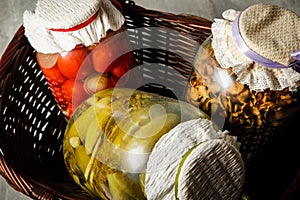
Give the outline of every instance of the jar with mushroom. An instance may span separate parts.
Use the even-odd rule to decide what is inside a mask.
[[[287,136],[296,132],[290,130],[297,130],[297,124],[296,120],[300,113],[300,45],[299,37],[295,37],[299,29],[296,24],[299,20],[299,16],[286,8],[270,4],[255,4],[240,11],[229,9],[222,13],[222,19],[215,19],[211,27],[212,34],[200,47],[194,61],[194,68],[190,77],[186,98],[188,102],[192,103],[209,114],[212,118],[221,128],[229,130],[230,134],[237,135],[242,144],[241,150],[245,156],[256,152],[276,134]]]
[[[236,75],[231,68],[224,69],[220,67],[218,62],[215,57],[215,53],[212,47],[212,35],[200,47],[194,62],[194,68],[189,78],[189,82],[186,94],[186,101],[196,106],[208,114],[214,122],[218,125],[220,129],[229,130],[231,135],[236,135],[241,143],[241,151],[245,157],[250,153],[255,153],[261,147],[268,142],[271,137],[275,134],[284,132],[288,126],[292,126],[292,119],[295,119],[300,109],[300,97],[299,88],[295,91],[290,91],[288,87],[281,90],[273,90],[267,89],[263,91],[257,91],[250,88],[249,86],[238,81]]]

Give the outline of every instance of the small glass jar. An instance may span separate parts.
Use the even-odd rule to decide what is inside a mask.
[[[262,91],[257,91],[251,90],[248,86],[237,81],[237,77],[232,71],[230,67],[226,69],[220,67],[215,57],[214,50],[212,47],[212,36],[209,36],[201,46],[198,51],[194,61],[194,66],[189,78],[189,82],[186,94],[186,101],[196,106],[210,116],[214,122],[218,125],[220,129],[227,130],[233,135],[238,136],[241,146],[241,151],[245,157],[249,153],[253,153],[270,139],[270,137],[276,133],[283,133],[286,127],[291,125],[291,119],[295,119],[300,108],[300,94],[299,87],[297,91],[289,91],[289,88],[273,91],[269,89]]]

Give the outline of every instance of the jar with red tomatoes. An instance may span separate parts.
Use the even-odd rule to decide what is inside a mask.
[[[65,116],[69,119],[76,108],[89,96],[101,90],[125,84],[128,80],[129,72],[134,66],[134,60],[131,45],[124,25],[125,19],[120,11],[121,6],[117,1],[103,0],[93,0],[89,1],[81,0],[67,0],[63,1],[57,0],[38,0],[35,11],[25,11],[23,17],[25,34],[32,47],[36,50],[36,56],[37,62],[44,75],[58,105]]]

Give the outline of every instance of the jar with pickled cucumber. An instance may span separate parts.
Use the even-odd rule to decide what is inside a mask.
[[[290,32],[286,31],[287,22],[282,19],[286,19],[291,22],[300,18],[295,13],[275,5],[268,5],[258,4],[249,7],[242,11],[228,10],[223,13],[223,19],[216,19],[212,25],[212,35],[200,46],[194,61],[194,66],[189,79],[189,84],[186,94],[186,100],[208,114],[221,129],[228,130],[230,134],[238,136],[242,145],[241,150],[245,156],[250,153],[254,153],[263,146],[277,133],[283,133],[288,137],[290,133],[284,133],[287,127],[294,126],[297,131],[295,120],[299,116],[300,104],[300,75],[299,70],[300,58],[300,42],[294,40],[292,32],[299,29],[293,26],[289,27]],[[272,17],[271,13],[278,17]],[[282,14],[285,17],[279,18]],[[265,23],[260,23],[263,19]]]
[[[90,97],[81,104],[69,121],[65,134],[63,148],[65,163],[68,171],[76,183],[92,195],[99,198],[116,200],[159,199],[163,198],[170,199],[194,199],[199,197],[195,190],[200,191],[203,198],[210,196],[212,192],[219,191],[212,196],[218,197],[221,193],[224,197],[237,200],[242,191],[244,180],[244,164],[239,149],[239,144],[234,136],[229,136],[227,131],[219,131],[206,114],[192,105],[182,101],[142,91],[125,88],[115,88],[100,91]],[[227,177],[221,182],[218,177]]]
[[[26,35],[31,45],[36,51],[36,56],[37,62],[41,70],[44,75],[58,105],[68,120],[73,112],[83,100],[92,94],[100,90],[113,87],[117,84],[123,86],[128,80],[129,72],[135,65],[131,45],[124,25],[125,19],[120,11],[121,5],[117,1],[103,0],[92,0],[87,2],[83,0],[69,0],[65,1],[55,0],[50,0],[46,1],[38,0],[35,11],[25,11],[23,18]]]

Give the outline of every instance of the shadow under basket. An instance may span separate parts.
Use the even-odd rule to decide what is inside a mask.
[[[24,34],[24,28],[22,25],[17,31],[5,51],[0,62],[0,173],[11,187],[33,199],[83,199],[93,200],[91,196],[77,185],[69,175],[64,164],[62,148],[64,133],[67,123],[57,104],[37,63],[35,53]],[[137,68],[141,74],[142,80],[141,85],[137,88],[147,91],[184,100],[184,94],[193,65],[193,60],[201,44],[211,33],[211,21],[194,15],[166,13],[161,11],[149,10],[137,5],[132,1],[119,1],[122,7],[121,11],[127,19],[125,23],[133,49]]]

